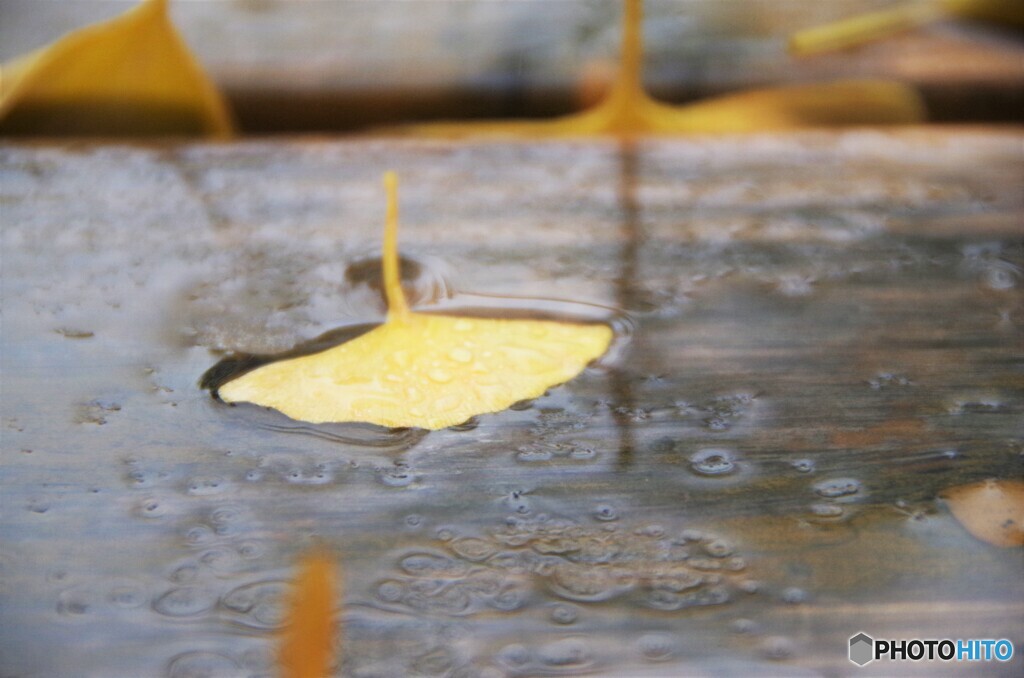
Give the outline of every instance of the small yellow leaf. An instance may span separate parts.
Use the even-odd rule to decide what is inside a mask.
[[[627,137],[638,135],[675,135],[693,133],[731,133],[825,126],[916,123],[924,120],[924,104],[916,91],[899,83],[883,80],[855,80],[818,84],[787,86],[748,91],[680,106],[664,104],[649,97],[642,84],[642,0],[625,0],[619,72],[615,84],[603,101],[586,111],[548,121],[504,121],[473,123],[448,123],[415,125],[398,128],[401,133],[430,137],[457,138],[469,136],[518,137],[574,137],[604,135]]]
[[[278,662],[284,678],[326,678],[329,674],[335,655],[335,637],[336,633],[335,604],[339,596],[339,586],[335,563],[326,553],[315,552],[306,556],[300,563],[291,593],[286,602],[286,617],[278,652]]]
[[[0,67],[0,134],[45,135],[205,135],[227,137],[233,128],[226,105],[170,22],[166,0],[146,0],[114,19],[71,32],[50,45],[23,56]]]
[[[534,320],[475,318],[409,312],[399,281],[397,245],[397,213],[396,180],[392,172],[384,177],[388,190],[388,211],[385,233],[383,272],[389,312],[385,323],[355,339],[319,353],[264,365],[220,387],[217,395],[226,402],[249,402],[276,409],[292,418],[313,423],[336,422],[365,422],[391,427],[416,427],[435,430],[462,423],[474,415],[502,411],[518,401],[536,398],[552,386],[571,380],[607,350],[613,335],[608,325]]]
[[[941,494],[953,515],[962,526],[976,538],[996,546],[1009,547],[1024,545],[1024,482],[1009,480],[990,479],[981,482],[950,488]]]

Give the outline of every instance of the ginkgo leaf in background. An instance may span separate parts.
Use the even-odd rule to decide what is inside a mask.
[[[174,28],[168,15],[168,0],[145,0],[114,19],[73,31],[49,45],[3,65],[0,75],[0,134],[49,136],[78,135],[130,136],[176,135],[230,136],[233,128],[226,104]]]
[[[964,18],[1024,27],[1024,2],[1020,0],[917,0],[889,8],[856,16],[798,32],[790,38],[789,45],[791,53],[803,56],[838,50],[885,38],[893,34],[947,18]]]
[[[285,618],[277,655],[282,678],[325,678],[330,675],[337,652],[338,625],[335,612],[337,599],[341,596],[337,568],[333,559],[326,553],[317,551],[306,555],[301,560],[289,594],[285,602]]]
[[[619,72],[613,87],[601,102],[587,111],[547,121],[504,121],[473,123],[446,123],[415,125],[398,128],[399,132],[413,135],[449,138],[473,136],[522,137],[564,137],[606,135],[674,135],[692,133],[725,133],[829,126],[918,123],[925,119],[925,110],[921,97],[915,90],[900,83],[884,80],[851,80],[750,90],[681,106],[665,105],[648,95],[642,84],[642,0],[625,0]]]
[[[990,544],[1001,547],[1024,546],[1024,481],[990,479],[946,489],[941,495],[956,520],[973,536]]]
[[[519,401],[536,398],[551,387],[572,379],[608,349],[613,333],[608,325],[536,320],[464,317],[418,313],[408,309],[400,281],[397,241],[397,178],[390,172],[385,175],[388,203],[383,252],[383,279],[389,310],[385,323],[352,340],[322,352],[263,365],[219,387],[216,394],[227,403],[248,402],[278,410],[294,419],[313,423],[336,422],[365,422],[391,427],[414,427],[435,430],[462,423],[476,415],[501,411]]]

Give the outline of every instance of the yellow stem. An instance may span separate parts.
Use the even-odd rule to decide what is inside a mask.
[[[803,56],[847,48],[883,38],[894,33],[916,27],[941,18],[946,13],[942,6],[931,0],[918,1],[894,8],[872,12],[801,31],[790,37],[789,48],[793,54]]]
[[[393,171],[387,171],[384,175],[384,183],[386,191],[386,211],[385,228],[382,258],[384,287],[388,308],[388,320],[399,320],[409,315],[409,308],[401,284],[400,264],[397,243],[398,215],[397,182],[397,174]]]
[[[642,81],[643,52],[642,29],[642,0],[624,0],[619,65],[619,69],[616,80],[607,100],[621,106],[633,105],[637,100],[646,96]]]

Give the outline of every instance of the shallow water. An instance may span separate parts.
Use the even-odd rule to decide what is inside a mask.
[[[646,144],[628,150],[611,143],[494,145],[354,142],[251,143],[226,146],[3,146],[2,515],[0,673],[13,676],[270,676],[280,597],[297,554],[320,542],[337,553],[345,584],[340,676],[610,676],[847,674],[846,639],[861,630],[877,637],[1008,637],[1019,646],[1012,663],[979,667],[987,676],[1019,674],[1024,571],[1021,552],[978,542],[956,523],[937,493],[986,477],[1021,478],[1023,468],[1021,163],[1019,134],[962,131],[822,134]],[[423,309],[502,307],[559,314],[569,299],[601,317],[629,316],[613,354],[541,399],[437,433],[301,424],[260,408],[223,406],[198,386],[199,377],[228,353],[274,354],[326,334],[380,321],[380,295],[361,263],[375,256],[383,211],[380,174],[392,166],[402,173],[402,255],[419,265],[406,282]],[[868,675],[956,673],[962,666],[874,665],[855,672]]]

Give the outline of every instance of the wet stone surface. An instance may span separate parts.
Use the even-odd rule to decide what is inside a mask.
[[[939,496],[948,487],[1024,473],[1020,337],[1024,323],[1020,133],[1006,131],[922,130],[646,142],[629,151],[609,142],[532,145],[351,142],[256,142],[222,146],[0,145],[3,277],[0,520],[0,584],[0,673],[11,676],[273,676],[274,643],[296,555],[317,542],[336,552],[345,583],[338,676],[510,676],[831,675],[846,672],[848,637],[1015,637],[1024,601],[1020,550],[991,547],[961,528]],[[384,207],[380,173],[393,166],[402,174],[402,256],[415,263],[403,280],[421,308],[465,312],[571,314],[613,319],[618,337],[608,357],[545,396],[440,432],[304,424],[253,406],[224,406],[198,385],[201,375],[227,355],[270,355],[347,338],[380,321],[380,296],[366,263],[376,256]],[[1016,658],[991,675],[1020,675]]]

